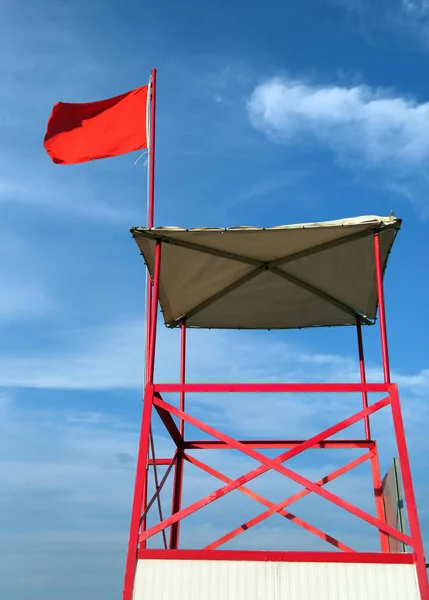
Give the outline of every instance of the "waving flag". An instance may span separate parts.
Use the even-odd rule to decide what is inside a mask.
[[[111,157],[146,148],[148,147],[147,112],[150,86],[146,85],[110,99],[88,103],[57,103],[54,107],[48,123],[47,130],[44,140],[44,147],[55,164],[73,164]]]

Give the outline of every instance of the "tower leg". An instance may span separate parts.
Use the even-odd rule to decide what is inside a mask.
[[[382,493],[380,470],[379,463],[378,450],[374,441],[374,449],[370,460],[371,462],[371,467],[375,500],[376,512],[377,516],[381,521],[386,522],[385,511]],[[389,545],[388,535],[384,532],[379,530],[380,539],[381,552],[390,552]]]
[[[181,509],[183,478],[184,462],[185,459],[183,450],[179,448],[176,457],[175,472],[174,477],[173,492],[172,515]],[[181,326],[181,351],[180,374],[180,383],[184,385],[186,374],[186,322],[184,321]],[[179,542],[179,535],[180,521],[173,524],[170,531],[170,549],[177,549]],[[185,391],[180,391],[180,410],[185,412]],[[179,431],[183,440],[184,434],[184,428],[185,424],[183,419],[179,419]]]
[[[410,531],[417,573],[417,576],[422,600],[429,600],[429,586],[426,568],[423,543],[421,534],[413,485],[403,422],[398,392],[396,385],[391,385],[391,404],[393,420],[397,443],[399,460],[402,477]]]
[[[141,512],[147,479],[147,464],[149,445],[149,436],[153,403],[153,386],[149,384],[146,386],[139,448],[136,473],[136,478],[131,520],[126,562],[123,595],[123,600],[131,600],[132,598],[135,570],[137,558],[137,548],[140,528]]]

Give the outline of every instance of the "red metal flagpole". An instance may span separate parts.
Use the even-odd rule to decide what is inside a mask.
[[[155,183],[154,179],[155,173],[155,136],[156,114],[156,69],[151,70],[151,80],[149,92],[150,108],[150,134],[148,154],[149,158],[149,169],[148,178],[149,182],[148,189],[148,221],[147,226],[152,229],[154,225],[154,189]],[[147,279],[147,290],[146,327],[146,357],[148,356],[151,324],[153,287],[151,278],[148,272]],[[149,374],[146,371],[146,382]],[[146,370],[148,367],[148,360],[146,363]]]
[[[153,392],[145,393],[145,398],[142,421],[135,487],[125,572],[125,577],[123,593],[123,600],[132,600],[133,586],[137,556],[137,543],[140,526],[140,516],[146,510],[147,498],[147,466],[151,411],[153,400]],[[148,102],[150,102],[149,123],[149,134],[148,155],[149,159],[148,186],[148,209],[147,224],[150,229],[154,226],[154,186],[155,164],[155,126],[156,104],[156,69],[152,69],[148,94]],[[147,278],[146,334],[145,389],[148,382],[152,382],[154,362],[152,336],[152,324],[156,319],[157,299],[155,299],[155,307],[153,307],[153,285],[149,272]],[[154,274],[155,278],[159,277],[160,248],[158,249],[156,263],[154,269],[159,272]],[[146,517],[141,522],[144,531],[146,525]]]
[[[149,157],[149,212],[148,227],[151,228],[154,226],[154,185],[155,163],[155,138],[156,94],[156,76],[157,72],[154,68],[151,72],[151,84],[150,88],[151,98],[150,125],[150,134]]]

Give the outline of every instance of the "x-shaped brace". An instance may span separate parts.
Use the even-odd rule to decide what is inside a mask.
[[[299,525],[327,542],[344,551],[354,552],[355,551],[331,536],[304,521],[288,511],[283,510],[288,506],[311,493],[309,490],[305,489],[298,492],[280,503],[275,504],[244,486],[240,486],[237,490],[260,503],[269,508],[267,510],[228,533],[207,546],[203,549],[210,550],[215,549],[226,542],[254,526],[270,516],[276,513]],[[316,484],[322,486],[366,461],[373,455],[373,451],[369,451],[346,465],[317,481]],[[226,483],[231,483],[232,479],[209,466],[192,456],[185,454],[186,460],[199,468]]]
[[[147,539],[174,523],[182,519],[266,472],[272,469],[284,475],[293,481],[340,507],[406,544],[411,546],[411,538],[366,512],[291,470],[282,464],[287,460],[355,423],[367,416],[387,406],[390,402],[389,397],[379,401],[309,439],[299,444],[295,447],[281,454],[276,459],[271,459],[225,434],[217,430],[175,407],[164,402],[155,394],[154,405],[159,413],[170,413],[222,441],[232,448],[236,449],[260,462],[261,466],[234,480],[202,499],[179,511],[141,534],[138,541]]]

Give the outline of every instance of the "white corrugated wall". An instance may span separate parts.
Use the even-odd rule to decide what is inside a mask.
[[[136,572],[133,600],[420,600],[415,565],[336,563],[231,561],[183,560],[139,560]]]

